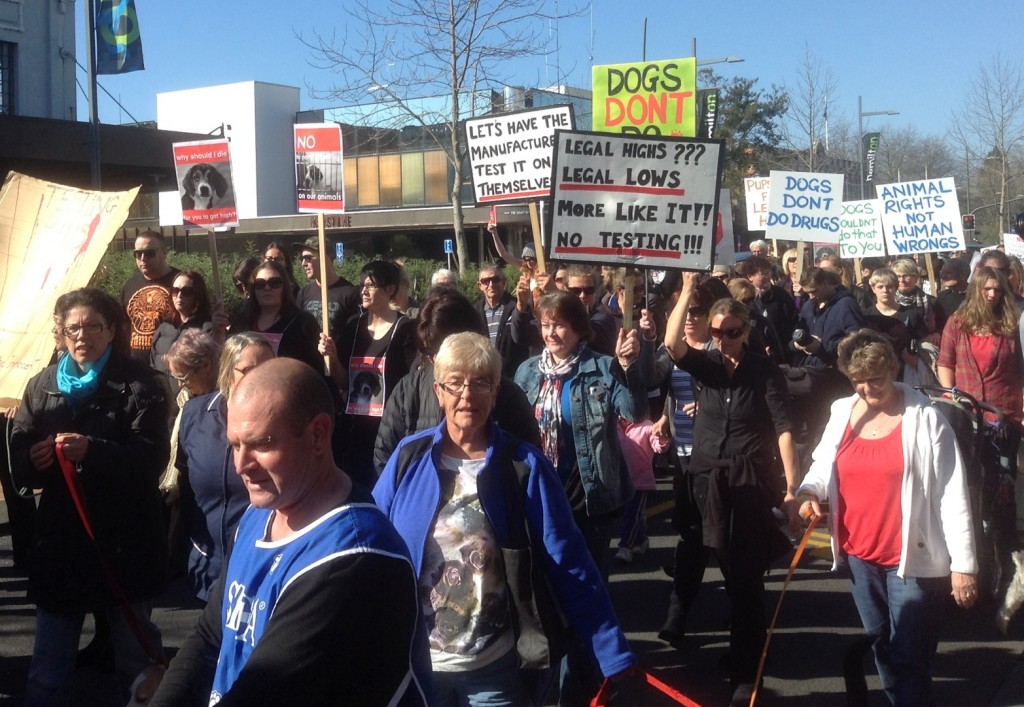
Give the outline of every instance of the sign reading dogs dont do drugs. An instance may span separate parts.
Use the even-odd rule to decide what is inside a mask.
[[[723,147],[722,141],[585,132],[557,131],[556,138],[550,230],[552,257],[578,261],[612,262],[647,267],[667,267],[710,270],[714,250]]]

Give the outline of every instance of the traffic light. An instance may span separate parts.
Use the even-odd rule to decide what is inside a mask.
[[[965,214],[962,216],[963,228],[965,230],[975,230],[975,216],[972,214]]]

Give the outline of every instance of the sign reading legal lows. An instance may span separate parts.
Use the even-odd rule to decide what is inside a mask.
[[[574,129],[574,117],[571,105],[563,105],[546,108],[493,115],[464,121],[475,198],[477,203],[492,203],[547,198],[551,190],[551,164],[555,129]]]
[[[638,266],[710,269],[716,233],[716,220],[722,159],[722,141],[585,132],[557,131],[556,136],[551,215],[552,257],[567,260],[630,263]]]

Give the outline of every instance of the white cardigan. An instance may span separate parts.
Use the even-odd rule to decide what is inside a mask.
[[[903,393],[906,407],[902,422],[902,440],[904,467],[901,494],[901,555],[897,573],[899,577],[941,577],[953,572],[977,574],[977,565],[964,465],[952,428],[925,395],[904,384],[896,383]],[[813,494],[822,500],[838,498],[834,471],[836,452],[842,440],[854,406],[859,397],[855,394],[833,403],[829,422],[813,455],[811,467],[797,494]],[[835,570],[841,550],[837,545],[835,526],[845,510],[834,501],[829,519]]]

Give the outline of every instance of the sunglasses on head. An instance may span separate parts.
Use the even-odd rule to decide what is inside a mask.
[[[172,296],[176,296],[180,295],[185,297],[189,297],[194,296],[195,292],[194,286],[185,286],[180,288],[176,287],[170,287],[170,293]]]
[[[727,328],[710,327],[710,333],[713,338],[721,339],[726,338],[735,340],[740,338],[743,334],[745,330],[745,326],[742,325],[737,327]]]
[[[143,249],[134,249],[133,251],[135,259],[144,258],[151,258],[155,256],[157,252],[157,248],[145,248]]]
[[[588,296],[595,294],[596,290],[596,286],[588,286],[586,287],[569,287],[568,291],[577,296],[584,294]]]
[[[258,291],[269,288],[270,289],[280,289],[283,285],[283,279],[280,277],[272,277],[268,279],[256,278],[253,282],[254,290]]]
[[[480,278],[479,283],[485,286],[489,285],[493,283],[499,283],[503,281],[503,278],[496,276],[492,276],[490,277]]]

